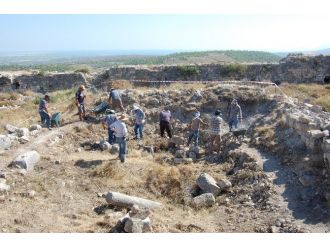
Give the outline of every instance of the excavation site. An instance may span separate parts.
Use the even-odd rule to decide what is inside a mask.
[[[286,65],[250,67],[242,74],[224,74],[224,67],[208,66],[200,67],[197,74],[171,67],[149,69],[118,68],[95,74],[71,73],[43,75],[24,72],[0,75],[0,114],[0,232],[15,233],[38,232],[129,233],[178,233],[237,232],[274,233],[325,233],[330,231],[330,114],[324,108],[310,100],[289,96],[287,87],[281,85],[297,85],[294,72],[284,72],[283,66],[289,66],[293,63],[291,59]],[[117,109],[115,113],[128,127],[126,161],[119,160],[119,143],[109,144],[108,131],[102,124],[109,111],[96,110],[104,102],[108,102],[110,88],[118,90],[124,110]],[[50,129],[41,125],[38,107],[45,94],[49,95],[48,109],[51,114],[60,113]],[[138,106],[145,114],[143,139],[135,139],[132,109]],[[242,110],[242,120],[237,129],[229,130],[228,111],[234,98]],[[193,141],[188,145],[191,121],[196,117],[196,111],[206,125],[200,128],[198,146]],[[84,85],[86,116],[80,122],[75,103],[75,95],[80,85]],[[212,135],[211,126],[216,110],[222,119],[220,145],[211,145]],[[170,111],[172,116],[170,127],[172,137],[160,135],[160,113],[166,109]],[[323,81],[327,72],[318,77],[310,71],[314,85],[322,84],[324,94],[330,95],[330,87]],[[215,78],[219,73],[226,77]]]

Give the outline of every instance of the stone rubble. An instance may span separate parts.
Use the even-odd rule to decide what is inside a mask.
[[[217,196],[221,191],[221,189],[217,184],[216,180],[208,174],[206,173],[202,173],[198,178],[196,182],[197,184],[203,192],[204,193],[211,193],[215,196]]]

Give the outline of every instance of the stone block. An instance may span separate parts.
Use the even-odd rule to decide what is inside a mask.
[[[192,206],[197,209],[200,208],[205,207],[209,207],[215,204],[215,198],[213,194],[211,193],[204,193],[204,194],[194,197],[192,201]]]
[[[223,178],[224,179],[220,179],[217,184],[220,188],[221,190],[226,191],[232,187],[232,186],[231,182],[227,179]]]
[[[12,143],[12,140],[8,137],[4,135],[0,135],[0,150],[11,148],[10,147]]]
[[[34,151],[30,151],[18,156],[12,163],[12,165],[25,169],[28,171],[33,170],[35,164],[40,161],[40,156],[38,152]]]
[[[29,127],[29,131],[41,130],[42,128],[42,126],[37,124],[34,124]]]
[[[211,193],[216,196],[217,195],[219,194],[221,190],[214,178],[210,176],[210,175],[206,173],[202,173],[198,178],[196,182],[199,187],[203,192],[204,193]]]
[[[26,128],[20,128],[15,131],[15,132],[18,137],[28,136],[29,134],[29,130]]]

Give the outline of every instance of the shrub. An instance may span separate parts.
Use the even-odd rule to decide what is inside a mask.
[[[46,75],[46,72],[44,70],[40,70],[37,75],[39,76],[43,76],[42,77]]]
[[[224,77],[240,77],[244,76],[244,75],[246,71],[247,66],[242,64],[228,64],[223,66],[222,71],[221,71]]]
[[[190,77],[196,75],[198,75],[199,71],[197,67],[192,65],[185,65],[183,66],[178,66],[177,68],[180,74],[185,78]]]
[[[91,72],[91,68],[87,66],[83,66],[83,67],[78,68],[74,70],[75,73],[79,73],[90,74]]]

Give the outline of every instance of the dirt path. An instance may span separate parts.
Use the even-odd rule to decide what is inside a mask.
[[[296,176],[292,168],[281,164],[280,159],[271,153],[262,151],[249,147],[245,143],[240,147],[251,154],[257,161],[272,182],[275,192],[270,199],[273,204],[277,205],[279,216],[282,218],[291,218],[295,224],[303,227],[310,232],[326,232],[330,231],[330,224],[319,219],[316,219],[312,208],[301,201],[301,191],[306,190],[298,181]]]

